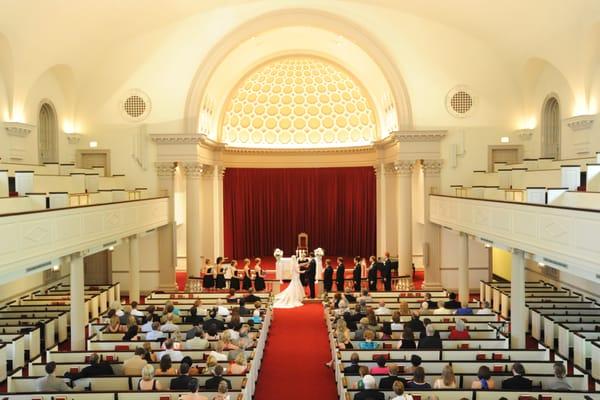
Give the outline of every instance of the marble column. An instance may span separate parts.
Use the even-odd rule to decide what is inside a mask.
[[[412,182],[412,171],[414,163],[411,159],[394,162],[394,170],[396,177],[396,211],[397,219],[396,223],[397,229],[398,271],[399,276],[408,275],[412,275],[412,198],[411,194]]]
[[[85,330],[85,326],[87,322],[87,312],[85,304],[84,287],[84,264],[83,257],[78,253],[70,255],[70,342],[72,351],[84,351],[86,346]]]
[[[201,179],[204,173],[205,167],[202,163],[196,162],[185,162],[184,167],[186,178],[186,236],[187,272],[188,276],[199,277],[202,264],[202,225],[201,216],[202,212],[201,195]]]
[[[421,163],[424,175],[424,229],[423,233],[424,241],[427,245],[428,256],[424,268],[424,287],[430,289],[441,288],[441,229],[439,225],[435,224],[430,221],[430,209],[429,194],[439,193],[440,185],[440,173],[442,164],[442,160],[423,160]]]
[[[526,346],[526,314],[527,310],[525,304],[525,261],[524,252],[519,249],[512,249],[512,255],[511,288],[510,301],[511,339],[511,348],[518,349],[524,349]]]
[[[140,267],[139,244],[139,238],[137,234],[129,237],[129,301],[130,303],[134,301],[140,303]]]
[[[225,171],[225,167],[221,166],[215,166],[212,177],[213,181],[213,223],[214,257],[223,256],[224,254],[224,241],[223,218],[223,178]]]
[[[386,188],[386,170],[384,162],[374,166],[376,177],[376,200],[377,208],[376,212],[377,218],[377,256],[384,256],[384,252],[389,251],[387,244],[387,224],[386,195],[387,197]]]
[[[469,261],[468,252],[468,235],[460,231],[458,239],[458,290],[459,301],[464,302],[469,300],[469,270],[468,265]]]
[[[175,183],[174,178],[176,166],[174,162],[157,162],[155,165],[158,177],[160,195],[169,197],[169,223],[163,226],[158,229],[159,253],[159,290],[176,290],[176,274],[177,260],[176,256],[177,242],[175,212]]]

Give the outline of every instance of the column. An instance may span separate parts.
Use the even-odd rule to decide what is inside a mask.
[[[213,209],[214,227],[213,231],[214,239],[214,253],[215,257],[222,256],[224,255],[224,242],[223,219],[223,178],[225,171],[225,167],[221,166],[215,166],[213,176]]]
[[[78,253],[71,255],[70,260],[70,322],[70,329],[71,351],[80,351],[85,350],[86,340],[85,335],[86,315],[87,311],[85,307],[84,286],[84,266],[83,257]]]
[[[201,184],[200,180],[204,172],[204,165],[198,162],[185,162],[184,167],[186,178],[186,236],[187,272],[188,276],[198,277],[201,271],[202,237],[201,204],[201,195],[200,191]]]
[[[383,256],[386,251],[390,251],[387,247],[387,239],[386,237],[387,227],[386,198],[385,171],[385,167],[384,163],[380,163],[374,167],[376,176],[376,184],[377,222],[377,256]]]
[[[402,160],[394,163],[394,169],[396,177],[396,188],[397,226],[398,260],[398,276],[408,275],[412,275],[412,199],[411,194],[413,161]]]
[[[134,301],[139,303],[140,299],[140,268],[139,245],[139,239],[138,235],[134,235],[129,238],[129,301],[130,303]]]
[[[176,273],[177,261],[176,257],[177,241],[176,233],[174,176],[176,167],[174,162],[157,162],[155,165],[159,181],[159,189],[161,196],[169,196],[169,223],[163,226],[158,229],[159,251],[159,290],[176,290]]]
[[[517,249],[512,249],[512,267],[511,290],[510,302],[511,334],[511,348],[522,349],[526,347],[526,341],[525,337],[526,327],[525,323],[526,319],[525,292],[525,264],[524,251]]]
[[[469,300],[469,272],[468,265],[469,261],[468,252],[468,235],[460,231],[458,239],[458,291],[459,301],[464,302]]]
[[[424,286],[429,289],[437,288],[441,288],[441,227],[435,224],[430,221],[430,208],[429,195],[435,193],[439,193],[440,183],[440,173],[442,164],[442,160],[423,160],[421,164],[423,169],[424,177],[424,230],[423,234],[428,254],[424,259]]]

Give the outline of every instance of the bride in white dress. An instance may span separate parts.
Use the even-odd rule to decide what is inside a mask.
[[[303,306],[302,302],[305,296],[305,292],[300,280],[300,271],[296,256],[292,256],[291,264],[292,274],[292,278],[288,287],[282,292],[275,296],[275,302],[272,308],[294,308]]]

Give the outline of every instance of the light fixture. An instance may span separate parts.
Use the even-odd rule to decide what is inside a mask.
[[[108,248],[109,251],[114,251],[114,246],[111,246],[109,247]]]
[[[540,267],[544,267],[546,265],[544,263],[540,262],[538,262],[538,266]]]
[[[55,263],[52,267],[52,271],[58,271],[60,269],[60,265],[56,264]]]
[[[90,141],[89,143],[89,147],[92,148],[97,148],[98,146],[98,142],[96,141]]]
[[[490,244],[485,244],[486,249],[487,248],[491,248],[493,246]]]
[[[508,143],[510,142],[510,138],[508,136],[504,136],[500,138],[500,142],[503,143]]]

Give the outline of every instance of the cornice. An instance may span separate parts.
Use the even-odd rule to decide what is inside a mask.
[[[429,159],[425,160],[422,160],[422,168],[425,176],[431,177],[435,177],[439,176],[442,168],[442,160],[440,159]]]
[[[564,120],[571,130],[575,131],[586,130],[591,128],[597,115],[596,113],[592,115],[581,115],[568,118]]]
[[[221,149],[226,147],[226,145],[222,143],[217,142],[209,138],[204,134],[151,134],[150,136],[151,140],[159,145],[195,145],[199,144],[210,148],[217,149]]]
[[[331,153],[359,153],[370,152],[374,150],[374,145],[368,145],[366,146],[344,147],[318,148],[256,148],[234,147],[227,147],[223,150],[227,153],[234,153],[257,154],[257,153],[268,154],[282,153],[289,154],[304,154],[309,153],[313,154],[318,153],[324,154]]]
[[[407,130],[405,131],[397,131],[390,134],[396,142],[437,142],[442,140],[447,134],[447,130]]]
[[[24,137],[30,134],[35,127],[35,125],[19,122],[6,122],[6,120],[3,124],[6,131],[9,135],[14,136]]]

